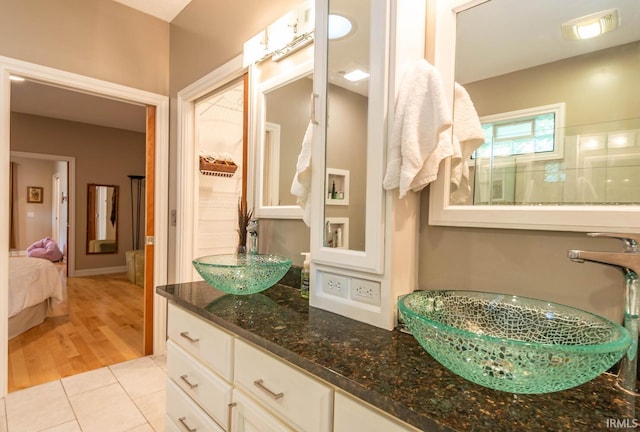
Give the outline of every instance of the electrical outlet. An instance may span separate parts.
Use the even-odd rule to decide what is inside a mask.
[[[349,290],[348,283],[349,283],[347,277],[326,273],[322,273],[322,286],[325,293],[340,297],[347,298]]]
[[[361,302],[378,306],[380,303],[380,283],[361,279],[353,278],[351,281],[351,299]]]

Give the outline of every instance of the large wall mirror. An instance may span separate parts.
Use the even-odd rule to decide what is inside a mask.
[[[261,84],[258,93],[258,134],[260,141],[258,153],[258,177],[262,180],[257,182],[256,213],[258,217],[275,218],[302,218],[302,211],[296,202],[296,198],[290,191],[302,142],[310,120],[310,101],[313,90],[312,59],[290,68]]]
[[[325,217],[324,243],[325,247],[342,248],[359,251],[366,251],[365,229],[366,225],[366,187],[368,124],[370,76],[370,0],[329,0],[329,25],[327,71],[326,164],[324,213]],[[334,33],[334,23],[340,20],[348,20],[344,33]]]
[[[88,184],[87,193],[87,239],[86,248],[87,254],[102,254],[117,253],[118,249],[118,186],[112,185]]]
[[[483,126],[486,142],[468,159],[470,191],[454,190],[449,181],[450,169],[431,191],[430,224],[572,230],[640,230],[636,222],[640,203],[640,43],[640,11],[636,0],[560,1],[490,0],[484,2],[452,1],[439,3],[439,26],[436,64],[443,72],[448,89],[453,93],[453,80],[463,85],[473,101]]]
[[[317,190],[321,196],[319,212],[323,217],[318,225],[318,251],[312,254],[316,260],[349,265],[379,272],[381,268],[382,232],[382,195],[383,151],[385,139],[385,112],[387,104],[386,69],[388,52],[386,2],[378,0],[330,0],[316,3],[321,19],[317,20],[316,93],[320,94],[322,119],[319,140],[324,151],[320,158],[324,163],[324,172],[314,177],[314,182],[322,185]],[[340,33],[335,23],[344,24]]]

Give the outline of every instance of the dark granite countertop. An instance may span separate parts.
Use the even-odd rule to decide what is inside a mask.
[[[476,385],[450,372],[429,356],[412,336],[398,331],[387,331],[309,306],[307,300],[300,298],[298,289],[277,285],[259,294],[240,296],[224,294],[202,281],[158,287],[157,292],[176,304],[212,322],[334,385],[424,431],[582,431],[619,430],[622,425],[634,425],[640,409],[640,400],[615,388],[615,376],[605,374],[581,386],[560,392],[540,395],[518,395],[496,391]]]

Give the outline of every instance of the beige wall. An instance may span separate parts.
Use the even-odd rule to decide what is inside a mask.
[[[326,160],[326,167],[348,170],[350,179],[349,194],[349,206],[325,205],[325,217],[345,217],[349,219],[349,249],[361,251],[365,251],[366,205],[366,189],[367,127],[368,98],[340,87],[331,85],[328,91],[328,101]]]
[[[526,108],[562,102],[566,103],[566,125],[572,127],[571,133],[592,133],[598,130],[591,127],[586,131],[574,127],[640,117],[640,99],[635,91],[629,91],[629,84],[637,81],[640,74],[640,41],[575,57],[472,83],[466,83],[465,87],[469,93],[480,116],[495,114]]]
[[[75,215],[76,223],[75,229],[76,239],[75,245],[70,245],[70,253],[75,253],[77,270],[119,266],[125,266],[125,251],[131,249],[131,200],[129,175],[143,175],[145,164],[145,134],[122,130],[17,113],[11,113],[11,150],[17,151],[74,157],[76,161],[76,190],[68,192],[75,195],[76,211]],[[90,183],[118,185],[120,191],[118,219],[118,254],[86,255],[87,185]],[[50,192],[51,180],[49,176],[48,188]]]
[[[568,249],[622,250],[620,242],[613,239],[600,239],[588,238],[584,233],[470,228],[429,226],[428,222],[429,188],[421,193],[420,247],[419,264],[419,289],[465,289],[507,293],[556,301],[601,314],[611,319],[621,320],[623,310],[624,282],[622,272],[614,268],[591,263],[576,264],[566,258]]]
[[[309,109],[309,100],[312,93],[313,80],[307,77],[302,77],[272,91],[265,95],[266,107],[266,121],[280,125],[279,191],[279,205],[296,205],[296,198],[290,191],[292,180],[294,176],[298,157],[310,116]]]
[[[43,238],[52,236],[52,178],[56,170],[56,162],[51,160],[43,160],[19,157],[11,157],[11,161],[15,163],[17,181],[16,188],[17,196],[14,202],[17,211],[15,223],[16,247],[17,251],[25,251],[29,245]],[[27,203],[27,186],[43,187],[43,203]]]
[[[18,59],[165,95],[169,88],[169,24],[161,20],[132,9],[112,0],[0,0],[0,55]]]

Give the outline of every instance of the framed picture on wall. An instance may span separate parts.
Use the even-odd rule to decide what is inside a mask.
[[[27,202],[30,203],[43,203],[43,187],[39,187],[29,186],[27,188]]]

